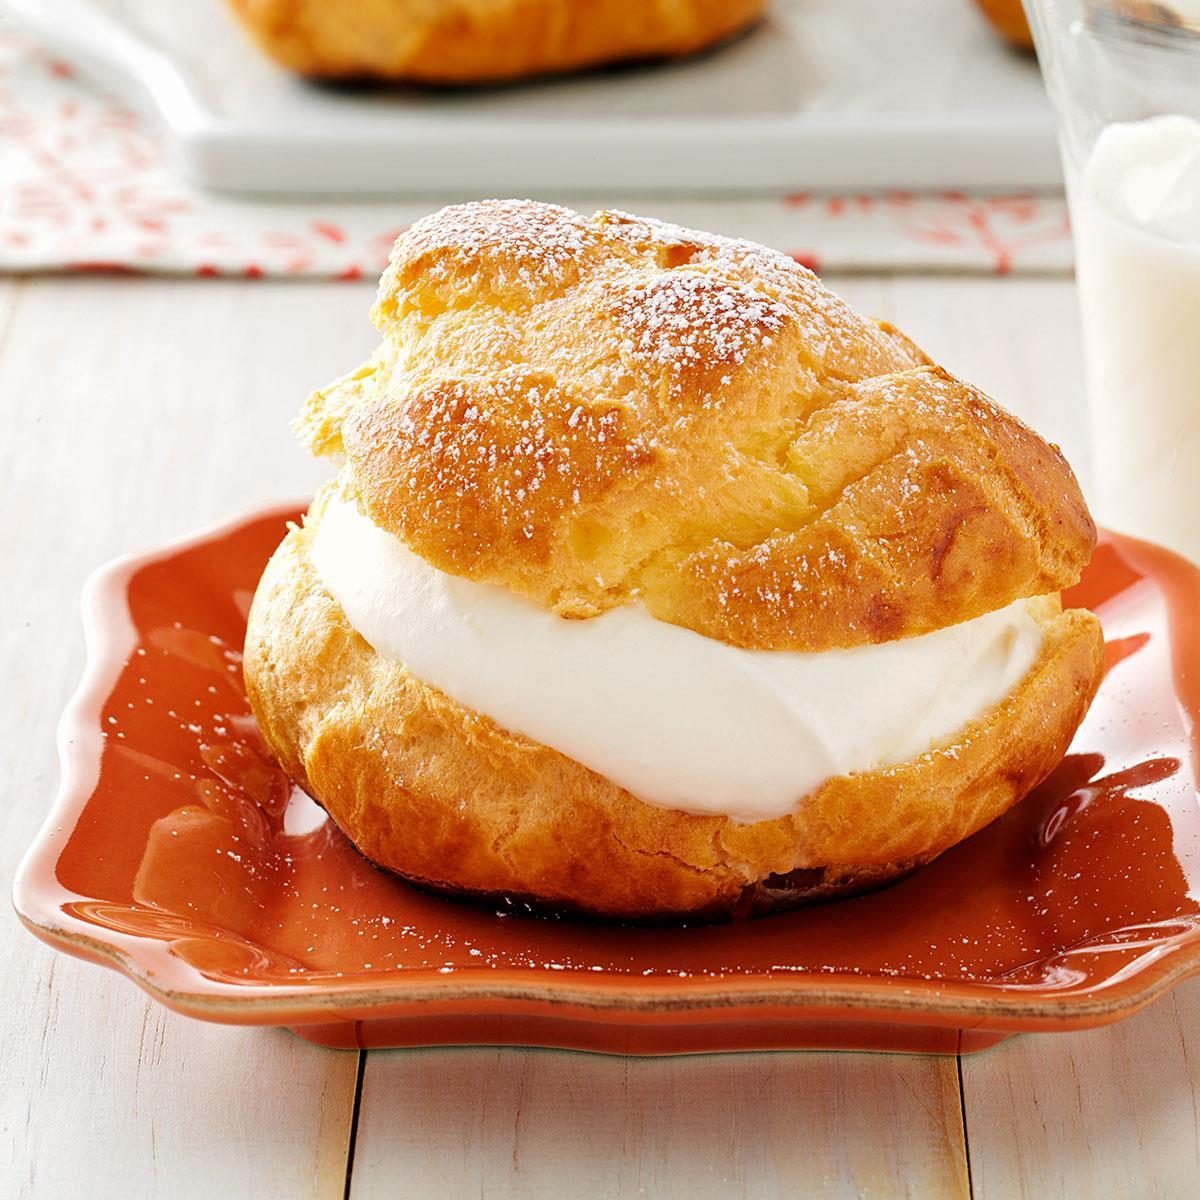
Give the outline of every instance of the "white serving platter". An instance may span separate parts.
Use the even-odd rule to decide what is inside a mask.
[[[242,192],[350,194],[492,193],[555,190],[746,192],[768,190],[960,187],[998,189],[1058,186],[1060,174],[1052,120],[1035,63],[1011,52],[993,38],[968,0],[776,0],[762,25],[731,43],[691,61],[610,69],[572,77],[490,89],[344,88],[311,85],[275,67],[249,43],[219,0],[8,0],[8,8],[45,43],[156,113],[172,136],[183,173],[202,186]]]

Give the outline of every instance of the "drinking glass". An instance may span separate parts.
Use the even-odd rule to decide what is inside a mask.
[[[1200,0],[1024,0],[1048,92],[1055,108],[1074,238],[1093,448],[1092,505],[1100,522],[1200,559]]]

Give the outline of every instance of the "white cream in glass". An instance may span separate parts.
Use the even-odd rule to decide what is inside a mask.
[[[1200,561],[1200,4],[1133,5],[1126,0],[1025,0],[1047,85],[1056,107],[1073,226],[1093,444],[1088,496],[1099,521],[1115,529],[1155,541]]]

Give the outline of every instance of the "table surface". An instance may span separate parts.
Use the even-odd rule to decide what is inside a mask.
[[[638,1061],[553,1051],[485,1048],[341,1052],[314,1047],[283,1031],[210,1026],[166,1012],[118,975],[56,955],[24,933],[5,904],[0,917],[0,1195],[18,1197],[515,1197],[981,1197],[1184,1197],[1200,1191],[1200,980],[1185,985],[1129,1021],[1083,1034],[1021,1036],[973,1058],[782,1052]],[[0,279],[0,522],[5,579],[0,661],[6,665],[0,744],[6,802],[0,807],[0,877],[10,880],[55,791],[54,724],[83,666],[78,591],[94,565],[262,503],[308,493],[328,469],[306,458],[287,428],[305,392],[358,363],[373,346],[365,285],[98,277]],[[1069,280],[861,276],[829,281],[855,305],[898,323],[940,360],[1033,423],[1086,469],[1086,436],[1073,286]]]

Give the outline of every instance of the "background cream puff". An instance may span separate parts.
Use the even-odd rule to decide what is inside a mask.
[[[280,65],[306,76],[325,78],[371,77],[439,84],[499,82],[629,60],[684,56],[695,53],[744,29],[761,15],[765,0],[530,0],[231,0],[231,7],[256,43]]]

